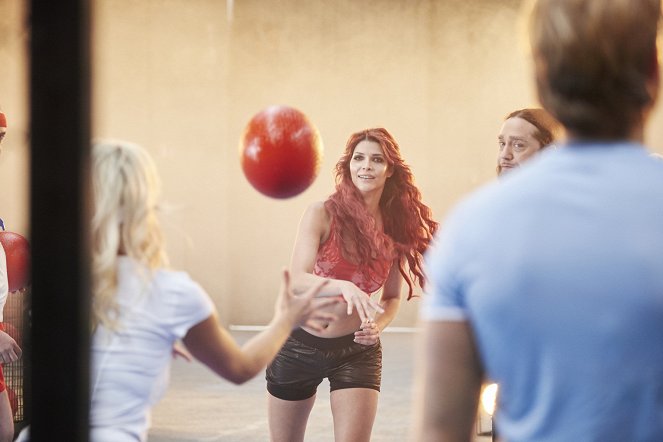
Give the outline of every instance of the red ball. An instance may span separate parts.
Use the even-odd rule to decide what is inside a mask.
[[[29,243],[26,238],[17,233],[5,231],[0,231],[0,242],[4,249],[6,257],[8,282],[9,286],[9,291],[12,292],[27,287],[30,281],[29,275],[30,267],[30,248]]]
[[[246,127],[240,143],[242,169],[247,179],[254,188],[265,195],[274,198],[287,198],[295,196],[307,189],[318,175],[323,149],[322,141],[318,131],[305,114],[298,110],[287,106],[271,106],[255,115]]]

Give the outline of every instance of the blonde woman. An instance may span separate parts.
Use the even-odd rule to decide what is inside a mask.
[[[289,274],[284,271],[281,289],[276,302],[274,317],[266,329],[240,347],[219,323],[214,305],[203,289],[185,273],[169,269],[156,214],[159,195],[159,179],[154,164],[146,151],[137,145],[119,141],[102,141],[94,144],[92,152],[92,168],[94,203],[92,226],[93,269],[91,409],[90,418],[91,440],[95,442],[145,441],[147,437],[150,408],[161,398],[166,388],[173,344],[180,338],[192,356],[220,376],[234,383],[242,383],[252,378],[267,365],[294,329],[305,324],[316,329],[335,317],[317,310],[337,301],[329,298],[318,300],[315,309],[310,302],[326,281],[314,285],[301,296],[293,296],[289,286]]]

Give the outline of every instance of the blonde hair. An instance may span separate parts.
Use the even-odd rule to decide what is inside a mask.
[[[118,255],[127,255],[151,270],[168,265],[160,227],[156,213],[160,187],[160,180],[155,166],[149,154],[138,145],[123,141],[102,140],[93,143],[92,152],[92,173],[94,209],[92,221],[92,269],[93,281],[92,324],[93,328],[100,324],[112,329],[117,329],[119,309],[116,300],[116,293],[118,281]]]
[[[655,100],[654,91],[649,88],[649,81],[655,77],[657,66],[656,38],[661,11],[660,0],[538,0],[534,5],[529,25],[529,31],[536,72],[537,89],[541,103],[569,130],[581,138],[619,139],[627,137],[634,127],[643,122],[643,113]]]

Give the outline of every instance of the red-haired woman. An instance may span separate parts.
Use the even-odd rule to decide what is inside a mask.
[[[317,387],[325,377],[329,379],[335,439],[339,441],[369,441],[376,412],[380,386],[382,361],[380,334],[396,315],[400,303],[403,278],[409,287],[408,300],[412,297],[414,283],[423,287],[425,278],[422,269],[422,257],[439,225],[432,218],[431,209],[422,203],[419,189],[415,186],[412,173],[401,157],[399,146],[391,135],[382,127],[353,133],[336,167],[336,190],[326,201],[313,203],[305,212],[301,220],[291,262],[291,271],[294,287],[304,289],[322,278],[331,280],[323,290],[325,296],[341,295],[346,302],[335,306],[338,319],[321,332],[304,327],[295,330],[267,370],[268,406],[271,441],[303,441],[308,417],[314,404]],[[382,288],[379,303],[370,296]]]

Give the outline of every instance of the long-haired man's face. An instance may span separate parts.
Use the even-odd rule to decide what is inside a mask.
[[[498,175],[518,167],[525,161],[541,149],[541,143],[533,136],[537,133],[537,128],[526,120],[516,117],[506,119],[501,129],[498,139],[498,155],[497,159],[498,167]]]

